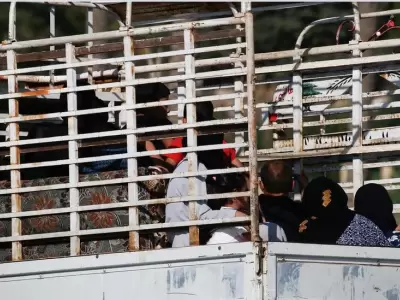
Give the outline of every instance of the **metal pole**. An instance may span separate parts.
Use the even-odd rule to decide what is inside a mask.
[[[8,28],[9,26],[8,33],[8,41],[11,42],[16,41],[16,1],[12,1],[10,4],[9,11],[9,23]]]
[[[363,142],[362,131],[362,85],[362,67],[358,65],[353,67],[352,82],[352,123],[353,147],[361,147]],[[356,192],[363,184],[363,166],[362,155],[355,155],[353,158],[353,196]],[[357,2],[352,2],[354,14],[355,32],[354,39],[351,43],[358,44],[360,41],[360,14],[358,4]],[[352,54],[355,57],[361,57],[362,53],[358,50],[354,50]]]
[[[8,43],[13,43],[16,39],[16,1],[10,2],[9,15],[9,26]],[[11,195],[11,213],[22,212],[21,194],[13,193]],[[14,237],[22,235],[22,222],[20,218],[11,218],[11,235]],[[23,259],[22,254],[22,244],[20,241],[12,242],[12,261],[19,261]],[[19,99],[11,98],[8,100],[9,104],[9,117],[19,117]],[[16,122],[8,124],[7,129],[9,132],[10,141],[15,141],[19,140],[19,123]],[[20,170],[10,170],[11,187],[12,189],[21,187],[21,177]],[[19,146],[10,147],[10,165],[20,165],[20,150]],[[7,53],[7,70],[13,70],[17,69],[17,65],[16,54],[14,50],[9,50]],[[17,76],[10,76],[8,79],[8,92],[12,94],[17,92],[18,86]]]
[[[257,154],[257,130],[256,117],[255,94],[254,96],[255,88],[255,71],[254,48],[254,29],[253,14],[251,10],[251,2],[244,0],[245,26],[246,47],[247,89],[248,124],[249,161],[250,191],[250,209],[251,217],[252,239],[253,242],[260,242],[261,240],[259,236],[259,214],[258,191],[258,177]]]
[[[55,17],[55,6],[51,6],[50,9],[50,38],[54,38],[56,36]],[[49,72],[50,80],[50,86],[54,86],[54,70],[50,70]],[[50,46],[50,51],[54,51],[55,50],[55,46],[53,45]],[[56,61],[57,61],[57,59],[53,60]]]
[[[242,118],[244,115],[244,101],[243,96],[239,96],[234,99],[234,106],[235,118]],[[235,93],[242,94],[244,93],[244,81],[243,83],[244,78],[243,76],[235,77],[234,88]],[[243,143],[245,134],[244,132],[235,132],[235,143]],[[243,48],[238,47],[235,54],[235,58],[241,57],[243,53]],[[235,68],[244,69],[244,65],[241,61],[237,61],[234,66]],[[237,148],[236,151],[238,156],[242,154],[244,149],[242,148]],[[238,37],[235,41],[239,44],[243,42],[242,37]],[[243,2],[241,4],[241,12],[245,12],[245,6]],[[243,30],[243,25],[236,25],[236,29]],[[236,12],[235,16],[238,13]]]
[[[79,166],[75,163],[69,164],[69,183],[75,185],[79,182]],[[70,255],[75,256],[80,255],[80,236],[71,236],[70,241]],[[73,211],[70,215],[70,232],[76,232],[80,231],[80,226],[79,213]],[[74,187],[69,189],[70,199],[70,207],[77,209],[79,206],[79,189]],[[69,136],[78,134],[78,119],[76,116],[68,117],[68,134]],[[74,140],[68,141],[69,159],[74,160],[78,159],[78,141]],[[77,111],[77,92],[69,92],[67,96],[68,107],[68,111]],[[67,68],[67,87],[76,87],[76,70],[73,68]],[[75,60],[75,47],[70,43],[65,44],[66,50],[66,59],[67,63],[73,63]]]
[[[194,55],[188,53],[185,57],[185,75],[190,76],[195,74],[195,62]],[[194,49],[194,36],[193,29],[184,29],[184,50]],[[185,82],[185,87],[186,99],[191,99],[195,98],[196,92],[195,79],[187,79]],[[197,153],[194,151],[187,154],[188,160],[188,172],[197,172],[198,168],[198,160]],[[196,103],[187,104],[187,124],[196,123],[197,118],[196,113]],[[199,226],[189,226],[189,235],[190,245],[199,245]],[[193,128],[188,128],[187,133],[187,147],[197,147],[197,131]],[[188,181],[188,196],[193,196],[198,195],[197,187],[195,182],[196,178],[190,177]],[[189,203],[189,220],[192,221],[197,220],[196,205],[195,201],[194,202]]]
[[[87,8],[87,33],[89,34],[93,34],[94,32],[93,23],[94,25],[94,19],[93,8]],[[93,84],[93,67],[91,66],[89,66],[87,70],[88,74],[88,82],[89,84]],[[93,41],[88,41],[87,45],[89,49],[93,46]],[[88,57],[89,61],[93,59],[93,54],[89,54]]]
[[[134,181],[138,176],[137,167],[137,158],[130,158],[127,160],[128,164],[128,178],[132,181],[128,183],[128,201],[136,205],[138,204],[139,196],[137,181]],[[128,130],[130,129],[135,130],[137,125],[136,109],[131,109],[126,111],[126,126]],[[124,57],[134,56],[134,39],[131,35],[124,37]],[[139,231],[129,231],[129,251],[139,251]],[[127,134],[127,154],[133,154],[137,152],[137,138],[136,134]],[[137,206],[129,208],[129,226],[139,226],[139,214]],[[132,105],[136,104],[135,87],[130,85],[126,87],[126,105]],[[133,81],[135,77],[133,62],[127,61],[124,63],[125,69],[125,81]],[[132,1],[128,1],[126,5],[126,19],[125,30],[131,30]]]
[[[14,213],[22,211],[21,202],[21,195],[14,192],[11,196],[11,211]],[[21,242],[12,242],[12,261],[18,261],[22,260],[22,246]],[[20,164],[20,149],[18,146],[10,147],[10,165],[16,165]],[[11,187],[12,189],[21,187],[21,181],[20,170],[11,170],[10,174],[11,178]],[[12,228],[11,232],[13,237],[22,235],[22,223],[20,218],[12,218]],[[18,99],[9,99],[9,117],[19,117],[19,106]],[[8,127],[10,139],[10,141],[15,141],[19,140],[19,123],[10,123]],[[16,69],[17,67],[15,51],[9,50],[7,53],[7,69]],[[13,93],[17,91],[18,84],[16,76],[10,76],[8,79],[8,92]]]
[[[303,88],[302,86],[303,80],[301,72],[295,70],[293,73],[293,123],[293,140],[294,152],[298,153],[302,152],[303,148],[303,98]],[[300,48],[299,39],[301,41],[301,36],[297,40],[295,47],[295,51],[293,61],[296,67],[302,63],[302,59],[299,51],[297,50]],[[302,160],[295,160],[294,167],[294,173],[299,174],[302,170]],[[294,201],[301,201],[301,193],[296,188],[294,195]]]

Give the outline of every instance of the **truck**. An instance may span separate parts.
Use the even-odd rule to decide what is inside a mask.
[[[386,32],[397,28],[395,21],[400,9],[362,13],[357,2],[349,3],[349,15],[315,20],[301,31],[293,49],[263,53],[255,52],[254,21],[257,14],[327,4],[323,3],[307,3],[273,4],[248,1],[232,2],[75,2],[45,2],[36,5],[48,5],[50,14],[49,38],[18,41],[16,33],[18,4],[14,0],[9,7],[9,35],[0,46],[0,79],[7,88],[0,96],[2,135],[0,173],[0,295],[6,300],[39,299],[81,300],[134,299],[296,299],[400,299],[400,252],[395,248],[356,247],[329,245],[263,242],[259,237],[258,170],[263,162],[279,158],[292,161],[296,172],[304,169],[308,175],[323,174],[336,177],[351,199],[359,187],[368,182],[382,183],[389,191],[399,190],[399,179],[394,171],[390,178],[368,179],[368,171],[399,166],[399,127],[389,123],[400,117],[396,111],[399,80],[399,54],[382,54],[382,50],[392,50],[400,45],[400,39],[380,39]],[[231,173],[247,172],[249,176],[249,191],[202,196],[208,201],[235,196],[250,196],[250,216],[230,219],[196,220],[195,203],[198,199],[193,181],[194,176]],[[187,136],[187,146],[179,150],[187,154],[190,164],[188,172],[178,175],[137,164],[140,158],[176,152],[170,149],[138,151],[139,143]],[[228,224],[251,224],[251,242],[216,245],[199,245],[199,226],[222,226]],[[337,23],[339,30],[347,24],[352,26],[352,38],[348,43],[308,48],[301,46],[305,37],[314,27]],[[55,36],[56,11],[61,6],[75,6],[87,11],[87,34]],[[199,171],[196,164],[198,151],[234,148],[244,167]],[[168,180],[180,175],[189,177],[189,196],[169,198],[153,192],[154,182],[165,188]],[[172,124],[140,127],[137,122],[141,110],[169,106],[168,115]],[[170,98],[137,103],[137,90],[142,84],[165,83],[171,91]],[[163,212],[166,203],[189,202],[189,222],[165,223]],[[167,248],[166,231],[182,227],[189,228],[191,247]],[[81,165],[123,159],[127,161],[126,169],[82,174]],[[93,33],[94,10],[106,11],[120,27],[116,30]],[[360,40],[361,18],[386,17],[386,23],[367,41]],[[196,122],[196,102],[212,101],[220,119]],[[363,92],[363,79],[376,74],[391,84],[392,89]],[[223,145],[197,146],[197,136],[221,132],[231,137]],[[101,155],[81,155],[85,149],[122,144],[124,152]],[[183,122],[183,108],[187,105],[187,122]],[[297,190],[292,197],[298,201],[301,195]],[[273,93],[266,92],[265,87],[272,87]],[[106,127],[98,129],[105,119]]]

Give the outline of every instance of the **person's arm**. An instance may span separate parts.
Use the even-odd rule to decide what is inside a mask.
[[[239,168],[244,166],[242,162],[237,158],[235,157],[231,162],[233,166],[237,167]]]

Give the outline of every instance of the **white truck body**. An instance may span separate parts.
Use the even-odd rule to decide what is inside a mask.
[[[398,249],[386,249],[358,247],[272,243],[264,246],[266,251],[261,264],[262,272],[257,276],[258,256],[251,242],[245,243],[194,247],[179,249],[166,249],[133,253],[126,253],[81,257],[74,257],[13,263],[7,263],[0,266],[0,289],[4,299],[13,300],[37,299],[48,300],[52,299],[69,300],[148,299],[171,300],[204,299],[237,300],[241,299],[274,300],[304,299],[349,300],[400,300],[400,288],[399,275],[400,255]]]

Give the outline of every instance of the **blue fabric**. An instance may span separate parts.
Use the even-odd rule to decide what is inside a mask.
[[[118,169],[126,169],[127,167],[127,159],[118,159],[113,160],[95,161],[90,163],[90,166],[86,166],[82,167],[81,172],[81,173],[88,174],[96,173],[106,171],[111,171],[109,168],[115,164],[115,167],[116,165]],[[123,148],[104,148],[99,150],[100,154],[98,155],[109,155],[127,153],[127,148],[125,147],[121,147]],[[119,161],[119,164],[116,162]]]
[[[393,247],[400,247],[400,232],[398,231],[391,231],[386,234],[386,236]]]

